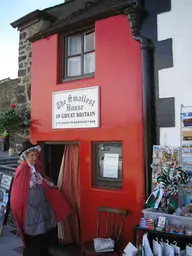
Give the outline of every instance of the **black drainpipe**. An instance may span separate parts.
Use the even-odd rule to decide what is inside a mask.
[[[154,134],[153,123],[156,120],[153,118],[154,114],[154,103],[153,105],[154,100],[152,90],[152,83],[151,79],[153,70],[151,70],[150,61],[151,55],[153,51],[153,46],[151,42],[145,37],[141,33],[141,27],[146,14],[145,10],[141,5],[139,0],[134,7],[126,9],[125,13],[128,19],[132,30],[132,34],[133,38],[141,44],[142,58],[142,88],[143,112],[144,132],[143,137],[144,135],[144,160],[145,182],[145,197],[147,198],[151,191],[151,170],[150,166],[152,162],[152,150]]]

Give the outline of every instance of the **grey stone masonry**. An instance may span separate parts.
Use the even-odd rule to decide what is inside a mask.
[[[37,33],[39,29],[39,22],[37,22],[23,28],[20,28],[20,34],[19,49],[18,68],[19,66],[18,75],[20,81],[18,85],[19,86],[23,89],[23,94],[20,99],[21,100],[22,100],[24,96],[26,102],[30,103],[30,98],[31,92],[30,94],[31,82],[31,73],[32,53],[32,46],[28,39],[30,37],[35,33]]]
[[[8,78],[6,79],[0,80],[0,111],[6,110],[12,103],[16,104],[19,103],[19,99],[21,101],[25,100],[23,97],[21,100],[22,94],[23,96],[24,88],[22,87],[18,87],[19,82],[20,84],[20,79],[12,79]]]

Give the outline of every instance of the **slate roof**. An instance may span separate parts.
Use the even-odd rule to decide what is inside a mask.
[[[106,13],[108,11],[113,11],[115,16],[121,12],[118,13],[118,9],[119,11],[121,10],[121,6],[124,10],[125,6],[130,6],[130,1],[131,3],[134,1],[122,0],[98,0],[96,1],[91,1],[87,2],[84,8],[77,11],[68,16],[67,18],[59,20],[54,23],[52,27],[62,27],[67,25],[71,23],[71,24],[79,21],[85,19],[89,18]]]
[[[47,19],[53,22],[57,20],[57,17],[52,16],[52,15],[47,12],[43,11],[37,9],[37,10],[34,11],[29,13],[26,15],[15,21],[10,24],[13,28],[16,28],[21,26],[32,20],[37,19],[38,19],[42,18]]]
[[[43,10],[42,11],[38,10],[28,14],[14,22],[10,24],[15,28],[23,25],[34,18],[44,18],[52,21],[52,25],[49,28],[34,35],[28,39],[32,42],[44,38],[42,37],[47,37],[57,33],[65,33],[79,28],[85,26],[93,25],[95,21],[104,18],[117,15],[123,13],[126,8],[131,7],[136,4],[136,0],[87,0],[86,5],[81,9],[77,9],[81,2],[78,2],[78,0],[71,0],[61,4],[57,5]]]
[[[32,42],[38,40],[43,37],[47,37],[57,33],[64,33],[77,29],[81,27],[86,26],[93,24],[97,20],[107,17],[114,16],[120,14],[124,12],[125,8],[131,7],[136,4],[134,0],[97,0],[93,1],[88,1],[83,9],[79,9],[78,11],[74,12],[65,18],[63,19],[59,18],[45,31],[41,31],[41,33],[35,35],[28,39]]]

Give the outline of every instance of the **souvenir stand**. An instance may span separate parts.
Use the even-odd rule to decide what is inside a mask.
[[[0,237],[2,236],[4,223],[5,218],[7,210],[9,198],[9,193],[11,186],[15,169],[9,167],[9,169],[8,171],[6,168],[3,172],[0,172]],[[11,213],[10,213],[8,217],[8,221],[10,225],[15,226],[13,217]],[[10,169],[14,169],[12,170],[10,170]]]
[[[192,106],[187,106],[181,105],[180,120],[180,131],[181,129],[180,138],[180,143],[182,147],[181,155],[182,163],[183,167],[188,170],[189,173],[192,174]]]
[[[146,202],[144,211],[142,211],[144,216],[141,218],[139,226],[134,227],[133,232],[133,240],[134,245],[138,246],[138,242],[139,234],[143,236],[142,249],[143,247],[143,255],[148,256],[153,255],[162,256],[166,255],[173,256],[175,255],[188,256],[192,255],[192,179],[191,172],[187,170],[186,166],[180,165],[183,161],[183,157],[184,147],[169,147],[153,146],[153,153],[152,174],[152,185],[153,191]]]

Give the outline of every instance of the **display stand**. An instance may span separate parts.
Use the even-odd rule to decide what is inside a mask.
[[[192,175],[192,106],[185,106],[182,104],[181,103],[180,112],[180,138],[181,156],[180,154],[181,163]]]
[[[0,185],[1,196],[0,203],[0,237],[2,236],[5,219],[7,217],[8,217],[7,215],[9,212],[9,200],[10,196],[9,196],[11,188],[11,185],[13,180],[13,176],[11,175],[4,174],[1,176]],[[10,220],[12,216],[9,214],[9,215]]]
[[[147,229],[143,228],[139,226],[135,226],[133,229],[133,242],[134,246],[138,246],[137,242],[138,240],[138,233],[141,232],[142,234],[147,233],[151,235],[152,237],[156,238],[156,237],[160,238],[164,238],[168,239],[168,238],[174,241],[174,240],[178,241],[182,241],[186,243],[191,243],[192,241],[192,236],[181,235],[172,233],[168,233],[160,231]]]

